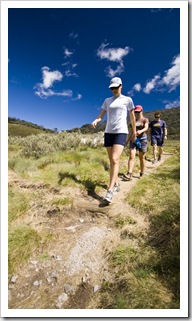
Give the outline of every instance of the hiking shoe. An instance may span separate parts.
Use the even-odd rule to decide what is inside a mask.
[[[112,203],[113,192],[110,190],[108,190],[105,197],[104,196],[104,200],[105,200],[110,203],[111,201]]]
[[[158,156],[158,161],[161,161],[161,155]]]
[[[120,191],[120,184],[119,183],[115,183],[113,191],[113,194],[115,194]]]
[[[154,159],[152,163],[154,164],[157,163],[157,159]]]
[[[132,173],[127,172],[129,173],[125,174],[124,175],[124,179],[128,181],[132,180]]]
[[[140,178],[142,178],[144,174],[143,172],[140,172]]]

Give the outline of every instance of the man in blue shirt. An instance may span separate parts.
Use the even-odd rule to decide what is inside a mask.
[[[158,160],[159,162],[163,153],[163,144],[165,139],[167,139],[167,126],[165,121],[160,119],[161,117],[161,116],[160,112],[155,112],[154,116],[155,118],[155,120],[151,121],[149,125],[150,132],[151,136],[151,144],[153,147],[153,154],[154,158],[153,163],[156,163],[157,161],[157,147],[159,147],[159,151]]]

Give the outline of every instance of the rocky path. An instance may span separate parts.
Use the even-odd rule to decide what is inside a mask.
[[[129,183],[120,179],[121,190],[113,197],[113,203],[108,206],[101,206],[101,195],[88,196],[80,190],[50,189],[46,186],[32,185],[26,181],[18,178],[15,174],[10,172],[9,183],[17,185],[19,188],[34,189],[41,188],[41,199],[34,202],[31,207],[26,216],[22,219],[24,223],[40,232],[46,231],[50,233],[51,237],[49,242],[41,245],[39,250],[32,256],[27,264],[19,268],[16,274],[11,276],[9,280],[9,309],[40,309],[83,308],[81,309],[95,308],[99,299],[99,290],[103,281],[112,280],[113,274],[108,265],[108,256],[110,252],[120,242],[120,230],[114,226],[114,220],[120,216],[128,216],[134,220],[136,224],[130,225],[130,229],[140,232],[145,233],[148,227],[148,221],[131,207],[124,201],[127,194],[138,181],[137,175]],[[75,195],[73,204],[60,210],[56,207],[50,209],[48,205],[48,200],[54,195]],[[146,162],[146,175],[155,170],[170,155],[164,155],[162,161],[154,165],[150,162]],[[21,224],[20,219],[15,224]]]

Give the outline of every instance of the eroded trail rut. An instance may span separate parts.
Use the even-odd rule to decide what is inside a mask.
[[[47,186],[31,184],[25,180],[17,177],[15,173],[9,172],[9,184],[16,186],[23,189],[41,189],[41,198],[34,200],[27,214],[19,219],[14,224],[21,225],[21,221],[41,233],[46,232],[50,232],[50,240],[40,246],[38,250],[33,255],[25,266],[20,266],[15,275],[10,277],[9,282],[9,309],[35,309],[84,308],[82,309],[95,308],[99,302],[99,290],[103,281],[109,281],[113,280],[113,273],[108,265],[108,256],[111,250],[117,246],[120,240],[121,229],[115,228],[114,219],[121,215],[128,215],[137,223],[130,226],[130,231],[135,233],[139,232],[146,233],[148,226],[148,222],[146,217],[142,216],[125,202],[125,198],[127,194],[138,181],[138,177],[133,177],[132,181],[127,182],[120,179],[121,190],[113,197],[113,203],[108,206],[100,206],[100,199],[102,195],[95,195],[89,196],[78,189],[74,190],[66,189],[50,189]],[[52,195],[74,196],[74,204],[66,206],[61,210],[57,206],[50,208],[47,201],[54,196]],[[163,160],[154,165],[150,162],[146,162],[146,175],[155,170],[170,155],[164,155]],[[131,239],[126,242],[137,242]]]

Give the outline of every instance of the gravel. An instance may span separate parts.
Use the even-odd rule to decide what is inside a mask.
[[[66,264],[66,274],[69,275],[73,275],[87,268],[94,272],[99,273],[99,269],[101,260],[100,256],[102,243],[101,241],[105,238],[108,232],[107,228],[105,228],[91,227],[88,232],[84,233],[78,240],[74,248],[73,248]]]

